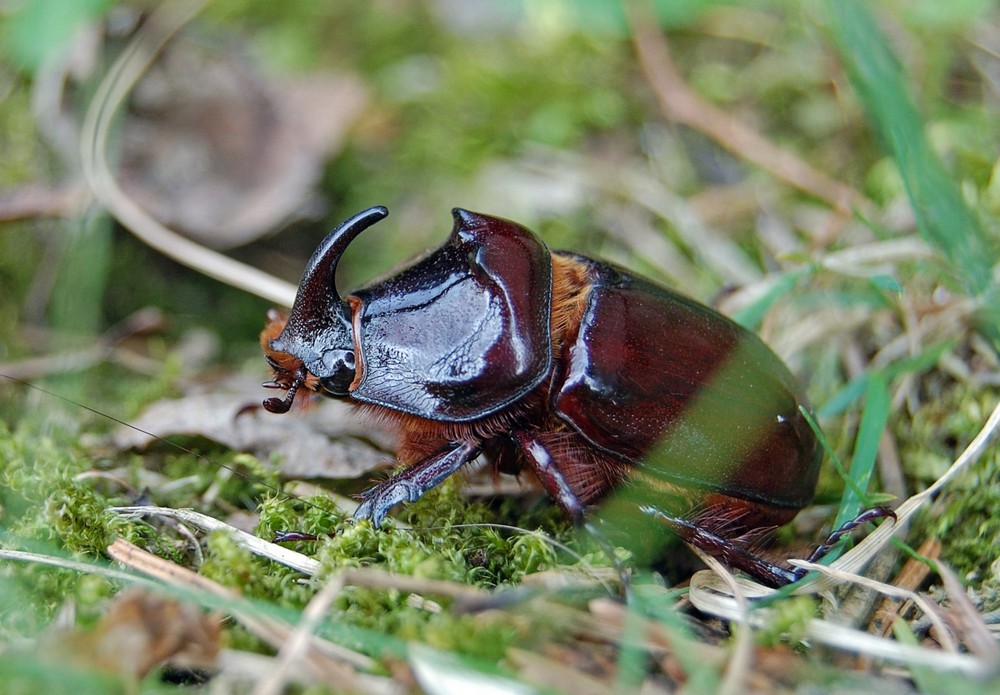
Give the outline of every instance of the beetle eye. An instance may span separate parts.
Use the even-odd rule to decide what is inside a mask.
[[[321,378],[320,382],[326,395],[337,396],[345,396],[349,394],[349,388],[355,377],[355,358],[353,352],[344,351],[334,363],[329,375]]]

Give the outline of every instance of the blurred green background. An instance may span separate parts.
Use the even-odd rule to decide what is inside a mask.
[[[982,425],[1000,385],[995,267],[1000,209],[1000,9],[990,0],[673,0],[622,3],[611,0],[344,0],[116,2],[112,0],[20,0],[0,8],[0,373],[41,384],[90,407],[128,419],[149,402],[209,385],[223,373],[268,377],[256,341],[271,301],[213,279],[149,247],[111,214],[84,175],[96,152],[107,161],[124,198],[179,235],[294,284],[316,243],[343,218],[371,205],[387,205],[391,216],[353,244],[338,272],[340,289],[355,288],[446,239],[455,205],[516,220],[537,231],[551,247],[576,250],[628,266],[719,308],[762,334],[802,380],[836,454],[850,466],[852,483],[825,472],[819,514],[848,518],[874,476],[874,501],[903,496],[933,481]],[[6,457],[4,519],[7,544],[44,542],[85,555],[101,547],[106,529],[78,537],[85,514],[58,527],[60,508],[46,492],[89,466],[80,436],[109,426],[84,409],[0,380],[0,449]],[[916,535],[947,538],[942,556],[971,584],[979,606],[1000,606],[995,558],[1000,483],[994,455],[941,500]],[[125,61],[157,46],[164,27],[187,11],[191,18],[170,37],[112,118],[107,88]],[[41,581],[36,629],[53,614],[62,583]],[[87,127],[104,117],[107,143]]]
[[[186,224],[203,240],[228,216],[212,211],[214,192],[222,188],[233,215],[251,203],[266,207],[250,228],[222,242],[237,257],[294,282],[304,257],[324,231],[358,209],[379,203],[390,207],[391,219],[358,241],[342,271],[341,285],[352,287],[442,240],[450,224],[448,209],[458,205],[516,219],[541,232],[550,245],[621,259],[704,300],[727,283],[746,283],[743,270],[699,266],[697,241],[679,235],[658,210],[682,195],[760,271],[775,270],[775,260],[757,245],[763,224],[786,227],[794,250],[834,249],[851,242],[849,229],[823,236],[820,206],[692,128],[667,122],[639,67],[620,3],[607,1],[337,3],[216,1],[183,31],[117,124],[109,157],[120,164],[123,187],[144,202],[154,200],[161,220]],[[4,225],[0,261],[4,291],[0,304],[0,361],[44,353],[64,338],[86,340],[145,305],[163,308],[176,334],[189,324],[208,326],[229,346],[252,338],[266,304],[194,276],[135,241],[101,212],[81,187],[78,129],[97,83],[154,6],[95,1],[32,0],[7,10],[4,29],[2,180],[7,201],[19,193],[66,193]],[[865,232],[873,237],[905,233],[888,215],[903,205],[908,185],[883,138],[893,128],[871,129],[851,85],[837,50],[836,2],[691,2],[658,4],[681,73],[702,96],[874,202]],[[966,200],[989,211],[999,204],[993,177],[997,123],[993,116],[988,2],[884,3],[876,8],[890,50],[906,60],[902,89],[912,89],[930,146],[950,166]],[[314,77],[351,81],[350,107],[300,105],[301,122],[270,124],[292,85]],[[321,128],[333,120],[336,134],[312,141],[313,159],[288,163],[272,142],[301,127]],[[647,248],[628,233],[631,225],[663,235],[677,257],[666,260],[661,241]],[[208,163],[170,151],[206,142],[220,161]],[[272,204],[260,199],[297,175],[309,181]]]

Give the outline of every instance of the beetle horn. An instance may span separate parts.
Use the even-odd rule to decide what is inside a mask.
[[[335,271],[341,257],[350,243],[363,231],[388,215],[387,209],[381,205],[367,209],[346,220],[326,237],[313,254],[305,269],[289,319],[289,323],[305,321],[315,326],[314,321],[321,317],[326,318],[331,310],[335,311],[345,304],[337,291],[334,280]]]
[[[272,344],[273,348],[294,354],[304,361],[310,372],[321,374],[324,350],[335,345],[348,346],[352,344],[350,330],[350,308],[336,290],[335,272],[341,257],[350,243],[363,231],[388,215],[388,210],[382,206],[375,206],[362,211],[348,219],[331,232],[318,247],[310,259],[303,274],[288,320],[281,334]]]

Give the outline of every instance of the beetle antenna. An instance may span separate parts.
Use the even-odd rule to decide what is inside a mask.
[[[266,399],[262,402],[263,407],[269,412],[277,414],[287,413],[290,409],[293,403],[298,390],[305,383],[305,376],[300,369],[296,374],[295,379],[289,387],[286,395],[284,399],[280,399],[274,397]],[[282,384],[273,381],[262,384],[266,388],[283,388]]]

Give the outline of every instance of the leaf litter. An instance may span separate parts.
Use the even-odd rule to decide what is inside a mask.
[[[259,382],[247,376],[234,376],[174,399],[165,399],[152,403],[128,426],[119,426],[107,442],[117,450],[145,450],[160,439],[176,436],[201,437],[239,452],[249,453],[262,461],[272,462],[284,479],[321,479],[336,480],[360,478],[394,463],[395,437],[389,432],[378,428],[346,404],[326,399],[320,399],[283,417],[275,416],[259,407],[264,392]]]

